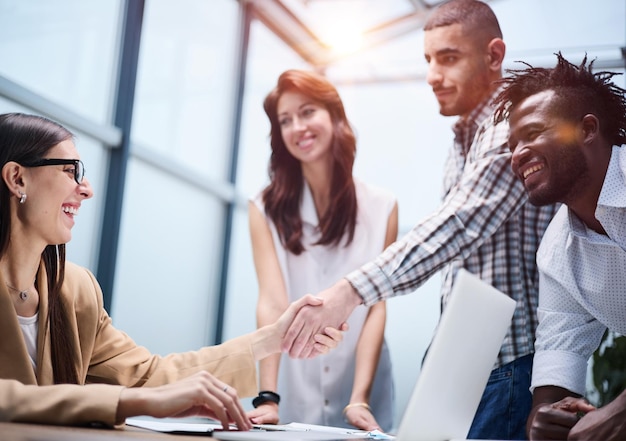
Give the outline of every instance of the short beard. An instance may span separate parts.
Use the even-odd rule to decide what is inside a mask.
[[[583,193],[588,184],[590,175],[588,166],[582,153],[577,145],[570,145],[562,146],[558,153],[551,158],[551,163],[558,165],[555,167],[551,167],[550,181],[544,189],[537,190],[529,194],[529,202],[536,206],[542,206],[560,202],[566,204],[571,201],[575,201],[579,195]]]

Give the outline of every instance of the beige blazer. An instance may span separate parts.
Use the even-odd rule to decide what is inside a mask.
[[[0,421],[31,422],[70,425],[99,423],[111,426],[116,424],[115,418],[120,392],[124,387],[155,386],[168,383],[205,369],[236,389],[241,397],[257,394],[256,366],[248,336],[243,336],[217,346],[203,348],[198,351],[170,355],[163,357],[151,354],[146,348],[139,346],[127,335],[114,327],[104,307],[101,289],[92,273],[86,269],[67,262],[62,297],[68,307],[71,329],[78,352],[75,362],[81,385],[53,385],[50,348],[50,332],[48,320],[48,296],[45,271],[42,264],[37,278],[40,298],[37,361],[37,370],[33,370],[11,298],[0,273]]]

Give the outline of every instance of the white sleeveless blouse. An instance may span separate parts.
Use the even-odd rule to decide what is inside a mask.
[[[286,251],[280,241],[273,223],[266,217],[271,230],[290,303],[308,293],[315,294],[332,285],[350,272],[378,256],[383,250],[389,216],[396,201],[391,193],[355,180],[358,209],[354,239],[348,247],[338,246],[334,247],[310,245],[320,238],[317,231],[318,219],[310,190],[306,182],[301,205],[301,214],[303,222],[303,244],[306,250],[298,256]],[[281,357],[278,383],[278,392],[282,398],[279,410],[281,424],[296,422],[343,427],[352,427],[346,422],[342,413],[344,407],[349,403],[354,377],[356,346],[368,309],[364,306],[358,306],[348,320],[349,328],[339,346],[328,354],[305,360],[294,360],[285,355]],[[383,346],[369,404],[377,421],[386,432],[393,426],[393,385],[390,355],[385,341]],[[260,192],[253,202],[265,214]]]

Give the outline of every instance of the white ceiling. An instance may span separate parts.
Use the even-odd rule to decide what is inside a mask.
[[[265,23],[271,30],[299,53],[307,62],[320,69],[346,56],[346,52],[339,52],[330,47],[327,41],[328,33],[346,31],[348,24],[362,35],[361,52],[422,28],[427,13],[442,0],[248,0],[253,6],[256,17]]]
[[[373,82],[424,79],[426,66],[420,53],[423,24],[431,10],[444,0],[243,0],[252,7],[253,14],[315,69],[326,72],[336,82]],[[624,29],[625,0],[603,0],[591,11],[587,0],[485,0],[492,5],[501,22],[507,43],[507,54],[511,60],[529,60],[536,63],[552,62],[555,51],[575,53],[575,58],[588,53],[597,59],[596,68],[623,69],[626,55],[626,33]],[[350,51],[342,51],[330,46],[327,37],[331,31],[349,31],[362,34],[360,49]]]

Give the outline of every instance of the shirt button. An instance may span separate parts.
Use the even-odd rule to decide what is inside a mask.
[[[329,405],[329,401],[327,398],[325,401],[325,405],[328,406]]]
[[[325,366],[324,368],[324,372],[328,373],[330,369],[329,366]]]

